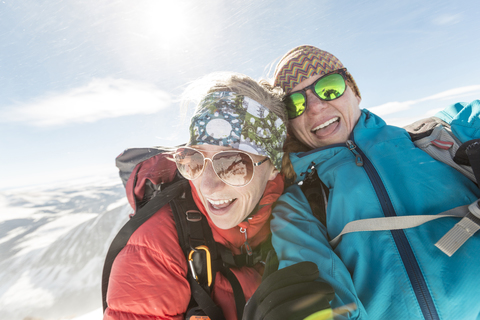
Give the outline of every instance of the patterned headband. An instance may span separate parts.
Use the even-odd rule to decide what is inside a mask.
[[[233,92],[222,91],[210,93],[199,103],[195,114],[191,120],[189,145],[199,145],[206,144],[222,146],[227,146],[258,155],[268,156],[277,169],[281,169],[283,143],[286,137],[286,126],[280,118],[264,106],[250,98]]]
[[[282,88],[287,94],[298,84],[312,76],[317,75],[322,75],[340,69],[344,67],[340,60],[333,55],[327,52],[312,46],[305,45],[294,48],[284,55],[276,67],[274,75],[274,85]],[[360,98],[360,93],[356,84],[351,74],[347,72],[347,76],[353,85],[353,90]]]

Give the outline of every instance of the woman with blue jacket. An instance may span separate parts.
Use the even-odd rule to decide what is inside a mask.
[[[348,223],[358,220],[391,217],[410,217],[405,220],[438,214],[456,207],[473,204],[480,197],[480,190],[477,185],[455,169],[435,159],[414,145],[408,133],[404,129],[387,125],[379,116],[359,107],[361,96],[355,81],[338,59],[329,53],[311,46],[300,46],[288,52],[278,64],[275,73],[275,84],[285,91],[289,122],[290,143],[286,143],[286,152],[292,145],[303,152],[289,153],[294,172],[286,172],[287,177],[292,175],[296,183],[287,189],[273,212],[274,218],[271,223],[273,244],[279,258],[279,270],[274,272],[288,276],[288,270],[306,261],[317,264],[320,276],[315,280],[329,284],[335,289],[335,297],[330,303],[332,308],[355,305],[346,316],[352,319],[480,319],[480,232],[473,235],[450,257],[434,245],[461,220],[457,217],[443,217],[412,227],[375,231],[363,231],[344,234],[337,238]],[[457,104],[435,115],[450,125],[453,133],[461,143],[480,137],[480,100],[468,104]],[[328,200],[325,221],[321,222],[314,215],[298,183],[310,178],[313,174],[317,175],[326,187]],[[268,277],[259,288],[259,292],[274,291]],[[247,305],[247,309],[262,306],[261,299]]]

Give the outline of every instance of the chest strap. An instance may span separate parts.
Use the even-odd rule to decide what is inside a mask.
[[[449,217],[465,217],[469,212],[467,204],[463,206],[460,206],[436,215],[417,215],[384,217],[378,218],[363,219],[349,222],[337,236],[329,242],[332,247],[337,246],[340,241],[342,236],[348,233],[370,231],[383,231],[392,230],[407,229],[419,226],[423,224],[437,219]]]
[[[447,217],[458,217],[463,218],[434,245],[450,257],[471,237],[480,229],[480,212],[479,199],[474,202],[469,205],[460,206],[436,215],[399,216],[357,220],[348,223],[338,235],[329,242],[332,247],[337,246],[342,236],[348,233],[366,231],[381,231],[413,228],[434,220]],[[471,140],[461,144],[451,131],[448,125],[437,118],[433,117],[421,120],[405,128],[409,133],[415,145],[427,153],[432,157],[456,169],[478,185],[480,180],[480,139]]]

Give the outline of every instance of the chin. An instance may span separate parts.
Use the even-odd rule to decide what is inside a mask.
[[[217,219],[215,220],[210,217],[212,221],[215,225],[217,227],[220,229],[225,230],[230,229],[234,227],[235,227],[235,225],[231,225],[233,224],[229,221],[220,221]]]

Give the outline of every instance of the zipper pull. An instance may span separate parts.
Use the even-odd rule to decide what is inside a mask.
[[[363,166],[363,160],[361,155],[355,150],[356,148],[356,146],[352,140],[347,140],[346,143],[347,147],[355,156],[355,162],[357,166]]]
[[[245,236],[245,241],[243,246],[244,246],[247,253],[250,257],[253,253],[253,251],[251,247],[248,242],[247,237],[247,232],[246,228],[240,228],[240,232],[244,234]]]

